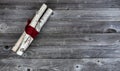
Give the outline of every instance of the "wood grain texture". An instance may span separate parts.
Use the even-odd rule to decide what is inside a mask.
[[[119,0],[0,0],[0,71],[120,71],[120,39],[120,2]],[[26,25],[27,19],[31,19],[43,3],[46,3],[49,7],[53,9],[54,11],[50,18],[42,29],[42,30],[35,40],[28,49],[23,56],[18,56],[10,50],[14,45],[17,41],[21,34],[23,33],[25,25]]]
[[[120,31],[120,27],[119,29],[120,23],[119,21],[106,22],[108,21],[98,21],[100,22],[92,21],[93,22],[87,21],[88,22],[84,21],[79,22],[75,21],[61,21],[63,22],[59,21],[49,21],[51,20],[47,21],[47,22],[41,32],[42,33],[47,33],[45,34],[50,33],[56,33],[67,34],[71,34],[75,33],[73,34],[77,33],[75,34],[88,33],[92,33],[90,34],[95,33],[117,33],[117,35]],[[26,22],[13,22],[5,21],[7,22],[3,21],[5,22],[1,22],[0,29],[1,32],[0,33],[22,33],[26,24]]]
[[[104,10],[100,9],[89,9],[87,10],[54,10],[54,14],[51,16],[50,20],[53,21],[79,21],[77,22],[84,21],[119,21],[120,13],[119,15],[120,11],[119,9],[102,9]],[[9,22],[9,20],[13,21],[11,20],[21,21],[25,21],[29,18],[33,18],[32,17],[36,11],[37,10],[17,10],[3,9],[5,10],[0,10],[1,17],[0,15],[1,20],[0,21],[8,20]]]
[[[8,71],[6,70],[11,71],[94,71],[92,70],[97,71],[109,71],[113,70],[118,71],[120,70],[119,66],[120,64],[120,59],[118,58],[114,59],[110,58],[110,59],[105,58],[107,59],[96,58],[98,59],[94,58],[96,59],[53,59],[55,60],[51,59],[8,59],[10,60],[5,59],[1,59],[0,62],[1,64],[0,65],[1,69],[0,70],[3,71],[5,70]]]
[[[50,1],[46,0],[33,0],[35,1],[31,0],[18,0],[20,1],[16,0],[11,0],[13,1],[9,0],[3,0],[5,1],[0,1],[2,3],[45,3],[43,2],[52,3],[116,3],[120,1],[118,0],[48,0]]]

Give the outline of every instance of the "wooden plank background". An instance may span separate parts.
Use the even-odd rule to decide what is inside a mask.
[[[0,71],[120,71],[120,1],[118,0],[0,0]],[[41,32],[34,41],[29,48],[24,54],[23,56],[19,56],[14,53],[10,50],[14,45],[23,32],[27,19],[29,19],[33,17],[35,13],[40,7],[43,3],[45,3],[51,8],[55,11],[54,12],[43,28]]]

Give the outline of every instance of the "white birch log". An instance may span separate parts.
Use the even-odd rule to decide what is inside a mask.
[[[25,36],[21,46],[20,47],[16,53],[19,55],[22,55],[24,52],[29,46],[33,40],[33,39],[30,35],[26,34],[26,36]],[[35,29],[36,29],[39,33],[41,29],[46,22],[49,17],[52,13],[52,10],[49,8],[45,13],[40,20],[41,21],[37,23],[39,24],[37,24]]]
[[[49,17],[52,13],[53,12],[52,9],[48,8],[44,15],[43,16],[40,20],[36,27],[36,29],[39,33],[41,29],[44,25],[48,19]]]
[[[24,32],[26,31],[24,31],[20,38],[19,37],[18,41],[12,49],[12,51],[16,52],[20,45],[26,33]]]
[[[39,11],[36,12],[36,14],[32,20],[30,24],[30,26],[35,27],[38,22],[38,21],[45,11],[47,9],[47,5],[43,4]]]
[[[38,22],[38,21],[47,8],[47,5],[43,4],[39,10],[34,17],[29,25],[33,27],[35,27],[35,26]],[[25,31],[23,33],[15,45],[12,49],[12,51],[16,52],[23,42],[23,40],[25,37],[26,36],[27,38]]]

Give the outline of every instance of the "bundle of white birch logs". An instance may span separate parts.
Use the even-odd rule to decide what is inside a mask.
[[[34,39],[34,37],[38,34],[36,33],[40,32],[41,29],[46,22],[49,17],[52,13],[53,12],[52,9],[46,7],[48,6],[45,4],[43,4],[40,9],[36,12],[36,14],[31,21],[27,26],[28,27],[24,28],[28,30],[25,30],[17,42],[12,49],[12,51],[16,52],[18,55],[22,55],[29,46]]]

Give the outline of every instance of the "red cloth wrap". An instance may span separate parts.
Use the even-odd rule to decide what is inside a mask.
[[[27,24],[25,28],[25,32],[33,38],[35,38],[39,32],[34,28],[33,27],[29,25],[31,21],[30,18],[27,22]]]

